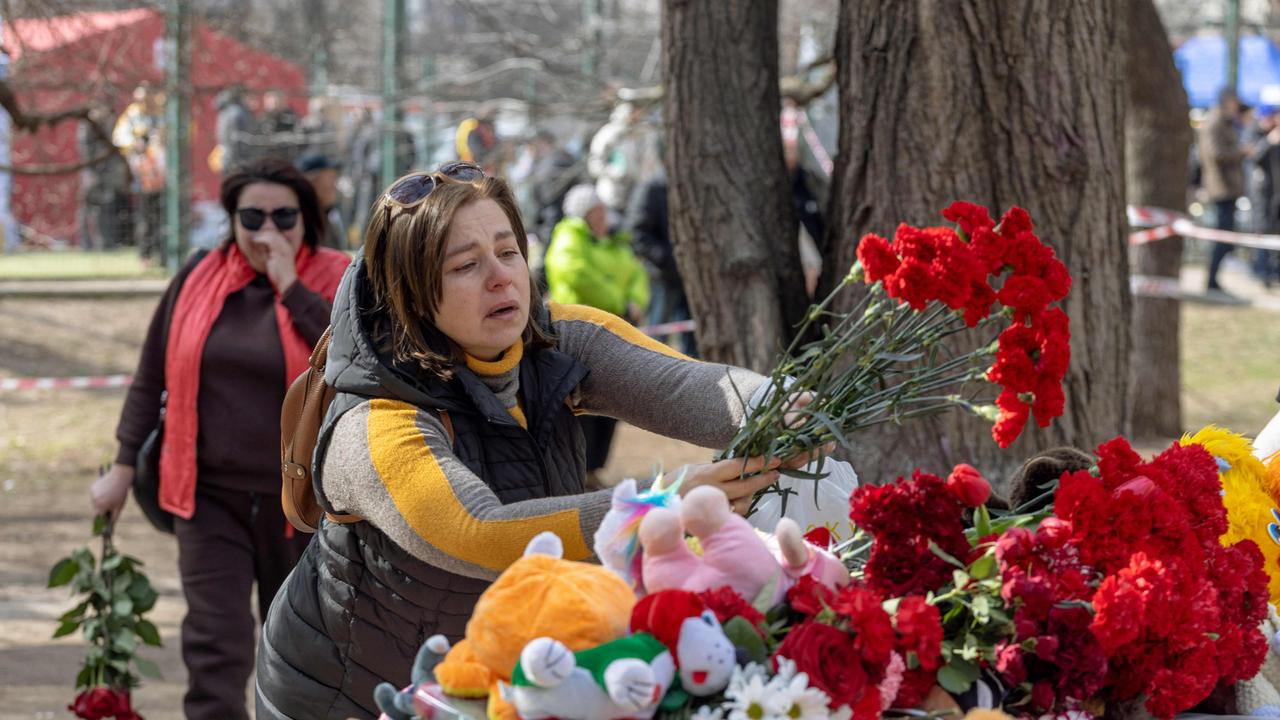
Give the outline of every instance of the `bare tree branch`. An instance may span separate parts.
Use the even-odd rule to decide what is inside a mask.
[[[38,175],[42,176],[59,175],[74,173],[113,159],[118,153],[114,150],[110,150],[96,157],[84,161],[73,163],[16,166],[0,164],[0,172],[16,175]]]
[[[79,120],[87,124],[91,131],[109,147],[114,147],[110,131],[97,121],[93,107],[87,104],[53,113],[28,113],[24,111],[12,87],[6,79],[0,79],[0,105],[9,115],[15,128],[23,131],[35,133],[43,126],[51,127],[70,120]],[[72,164],[46,165],[29,166],[22,168],[0,168],[0,171],[26,175],[55,175],[78,171],[108,160],[116,154],[113,150],[92,159]]]

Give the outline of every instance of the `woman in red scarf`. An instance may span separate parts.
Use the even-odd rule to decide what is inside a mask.
[[[312,347],[329,324],[331,304],[349,256],[317,245],[324,226],[315,192],[303,175],[285,161],[263,159],[235,171],[222,182],[221,202],[231,219],[232,235],[219,248],[189,261],[174,280],[153,317],[137,371],[116,432],[120,448],[113,468],[93,484],[91,498],[95,511],[119,513],[131,484],[138,450],[165,405],[165,431],[160,453],[159,505],[174,515],[181,577],[188,608],[182,627],[182,653],[190,677],[183,710],[187,718],[246,718],[245,687],[253,665],[255,623],[249,598],[256,580],[260,618],[310,538],[293,534],[279,507],[279,412],[288,383],[304,370]],[[173,308],[166,341],[165,310],[172,299]]]

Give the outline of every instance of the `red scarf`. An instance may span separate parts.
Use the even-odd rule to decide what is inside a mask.
[[[162,508],[188,520],[194,515],[197,468],[196,453],[198,422],[197,403],[204,346],[227,297],[247,286],[257,274],[233,242],[227,249],[211,252],[191,271],[178,296],[172,316],[165,356],[165,385],[168,392],[164,433],[160,459],[159,503]],[[297,282],[332,302],[343,273],[350,262],[349,255],[327,248],[310,249],[303,245],[296,256]],[[286,387],[307,368],[312,346],[300,336],[277,293],[275,313],[285,359],[285,375],[282,380]]]

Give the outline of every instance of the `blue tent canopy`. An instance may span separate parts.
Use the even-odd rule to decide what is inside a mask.
[[[1207,108],[1216,105],[1219,91],[1226,85],[1226,64],[1227,54],[1225,38],[1218,36],[1197,36],[1187,40],[1174,53],[1175,64],[1181,72],[1190,105],[1199,108]],[[1251,105],[1280,105],[1280,50],[1270,38],[1260,35],[1249,35],[1240,37],[1238,93],[1242,100]]]

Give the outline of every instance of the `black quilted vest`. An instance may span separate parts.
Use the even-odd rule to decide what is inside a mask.
[[[277,596],[264,623],[257,666],[258,718],[324,718],[377,717],[372,689],[385,679],[398,687],[407,685],[415,653],[427,637],[440,632],[455,642],[463,636],[472,607],[489,582],[442,571],[411,556],[368,523],[340,524],[325,522]],[[334,338],[325,379],[341,391],[331,407],[317,445],[315,468],[318,476],[333,427],[340,415],[371,396],[398,399],[432,410],[448,409],[455,436],[453,447],[460,460],[487,483],[503,503],[583,492],[585,465],[582,433],[565,400],[586,374],[586,369],[572,358],[551,348],[526,352],[519,371],[528,431],[518,425],[488,388],[467,369],[460,369],[452,381],[420,384],[395,371],[370,348],[359,317],[363,264],[355,263],[342,283],[334,312]],[[316,477],[320,503],[327,505]]]

